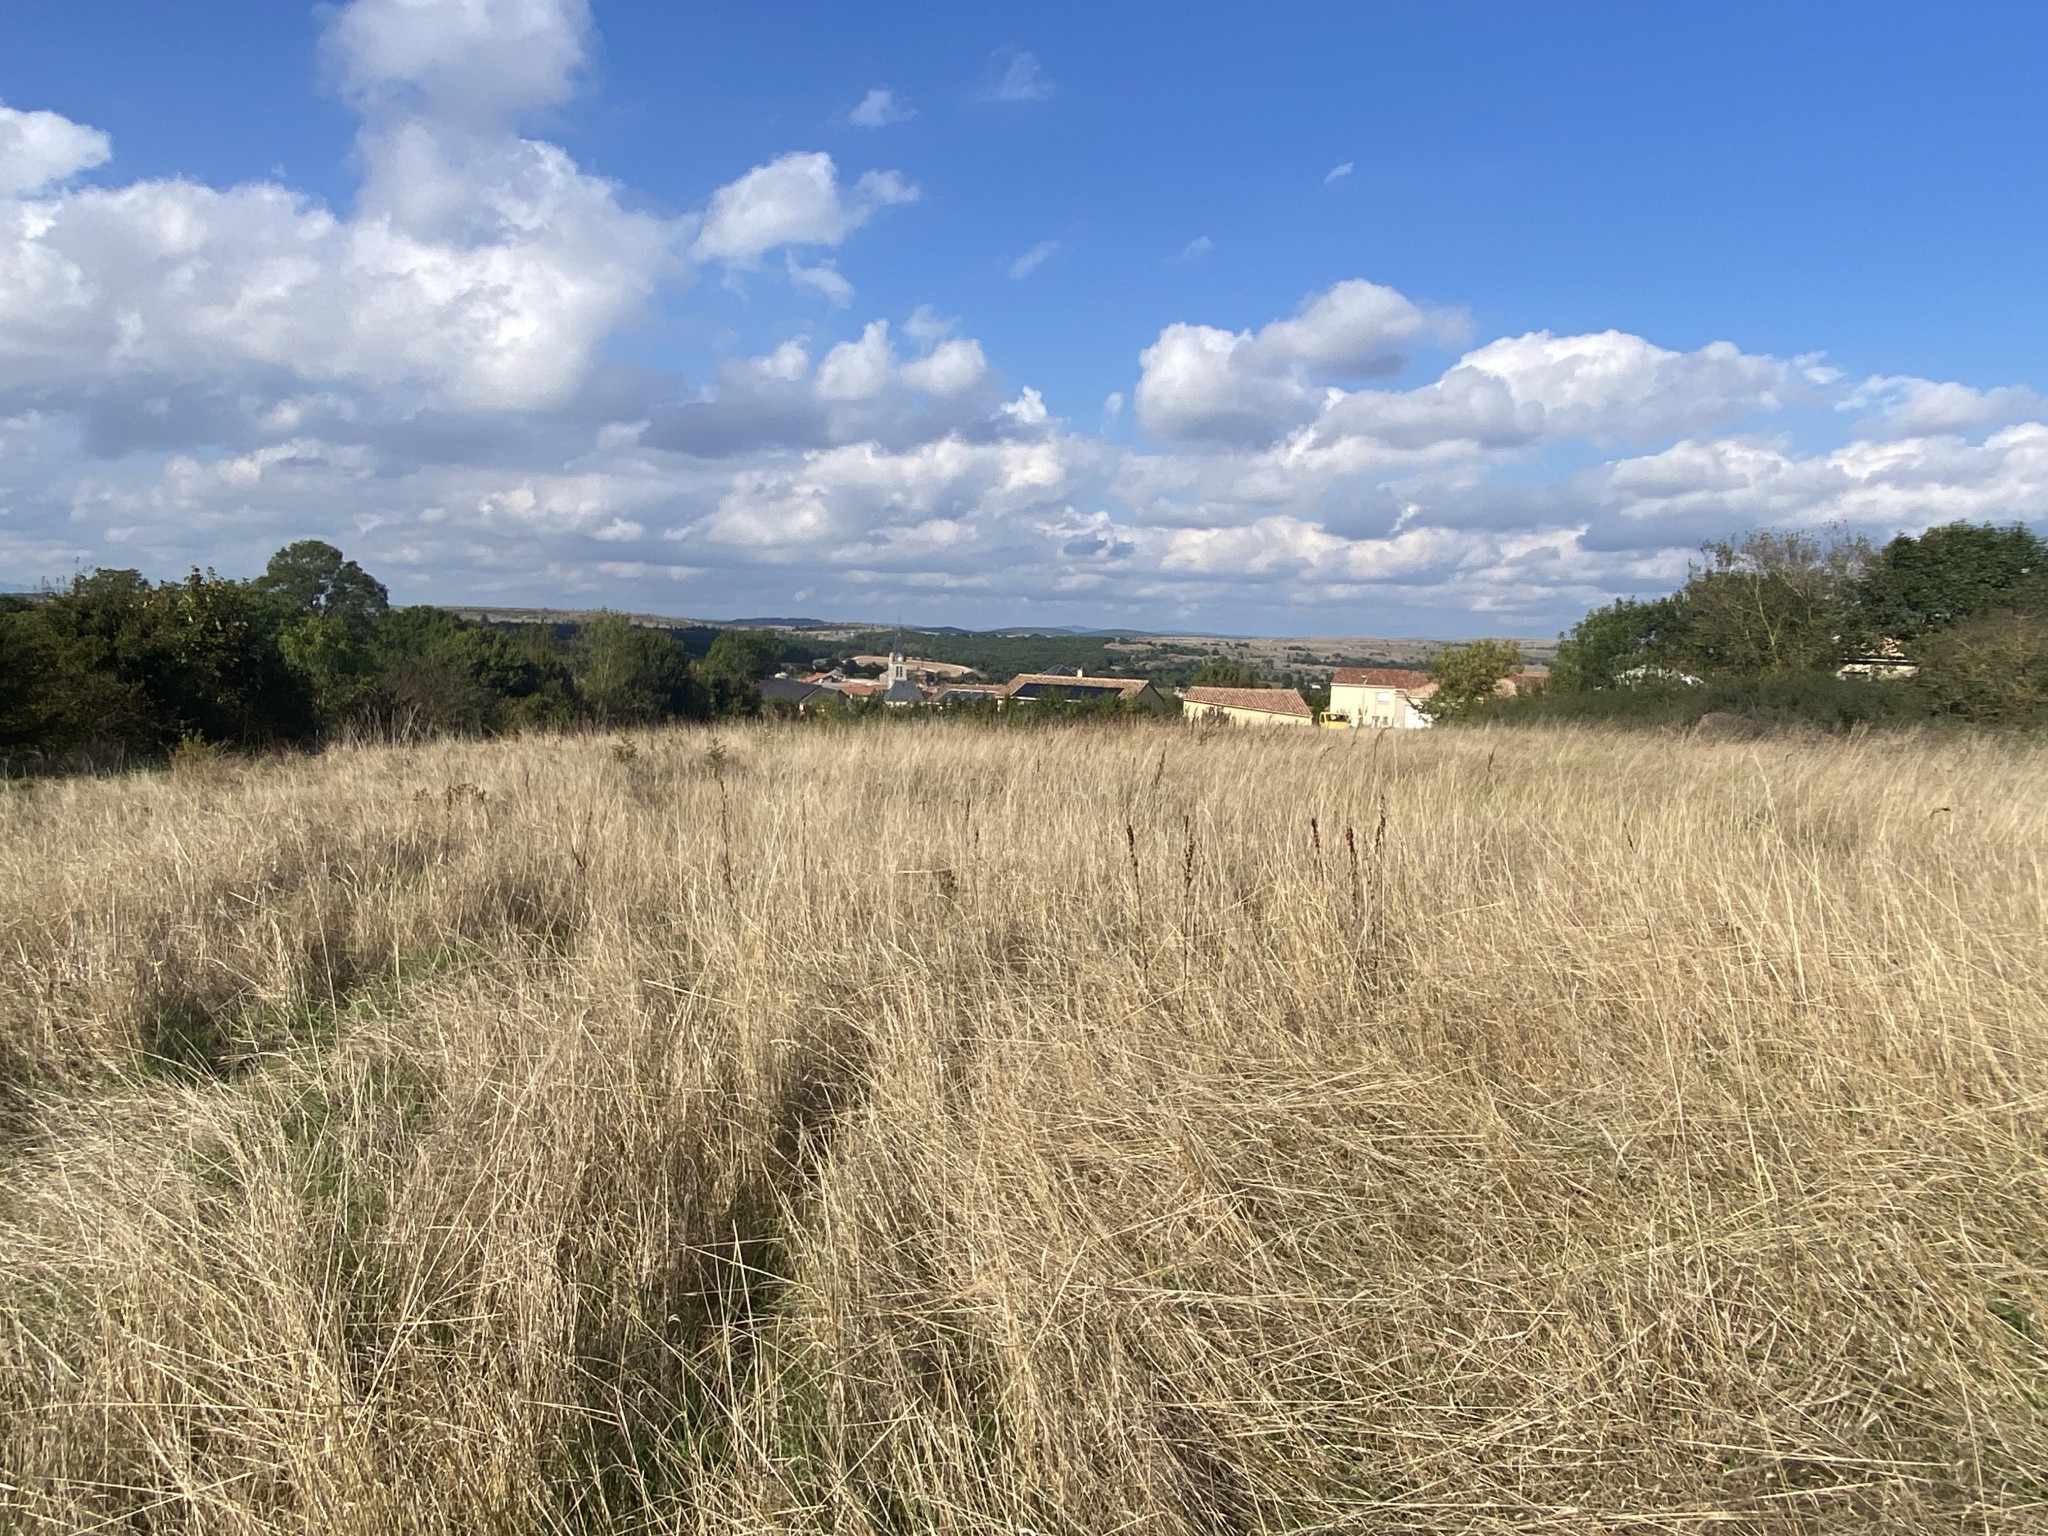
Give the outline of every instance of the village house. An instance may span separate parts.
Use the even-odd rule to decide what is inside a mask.
[[[1253,688],[1193,686],[1181,690],[1184,716],[1194,721],[1220,721],[1244,725],[1277,725],[1315,727],[1315,712],[1296,690],[1289,688]]]
[[[1052,673],[1019,674],[1001,689],[999,696],[1002,702],[1037,700],[1051,694],[1075,702],[1112,701],[1164,713],[1170,708],[1168,701],[1148,679],[1093,677]]]
[[[757,688],[765,710],[774,714],[793,713],[800,717],[808,716],[816,706],[837,696],[834,690],[814,682],[779,675],[758,681]]]
[[[1838,678],[1887,679],[1911,678],[1917,674],[1918,668],[1906,654],[1900,641],[1893,637],[1884,637],[1875,650],[1847,657],[1835,674]]]
[[[1337,668],[1333,674],[1327,716],[1332,723],[1340,722],[1353,728],[1423,728],[1431,725],[1430,717],[1421,711],[1418,704],[1436,691],[1437,683],[1427,672],[1394,668]]]
[[[1005,691],[1002,685],[961,684],[940,684],[931,693],[929,702],[941,706],[952,706],[999,700]]]

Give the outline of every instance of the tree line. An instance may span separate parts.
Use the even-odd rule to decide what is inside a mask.
[[[1707,545],[1676,592],[1648,601],[1623,599],[1592,611],[1562,638],[1544,695],[1493,700],[1489,690],[1471,692],[1476,712],[1496,717],[1666,718],[1715,710],[1797,716],[1832,724],[1947,718],[1998,724],[2048,723],[2048,545],[2029,528],[1957,522],[1878,545],[1848,534],[1762,531]]]
[[[636,626],[622,614],[602,613],[574,626],[482,624],[433,607],[392,608],[385,586],[330,544],[303,540],[277,552],[260,577],[242,582],[195,570],[182,580],[152,583],[134,570],[92,570],[53,593],[0,596],[0,757],[10,769],[155,760],[181,749],[303,747],[350,735],[495,734],[536,727],[617,726],[750,714],[760,707],[755,684],[781,661],[785,638],[774,631],[720,630],[699,656],[668,631]]]

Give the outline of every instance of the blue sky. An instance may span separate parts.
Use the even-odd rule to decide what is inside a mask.
[[[1612,595],[1668,587],[1700,540],[1748,526],[1845,524],[1875,537],[1948,519],[2048,517],[2041,107],[2044,23],[2016,7],[1556,5],[1041,6],[1026,13],[931,5],[694,7],[581,0],[358,0],[342,5],[0,2],[0,586],[100,563],[245,572],[289,537],[330,537],[384,576],[400,600],[604,604],[710,616],[795,612],[962,624],[1034,622],[1303,633],[1544,634]]]

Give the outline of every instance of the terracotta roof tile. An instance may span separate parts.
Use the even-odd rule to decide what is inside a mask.
[[[1001,689],[1002,696],[1010,697],[1027,687],[1064,689],[1079,692],[1096,692],[1115,690],[1119,698],[1133,698],[1148,686],[1149,678],[1113,678],[1050,674],[1019,674]]]
[[[1333,672],[1332,685],[1357,686],[1411,690],[1434,686],[1435,680],[1425,671],[1394,668],[1338,668]]]
[[[1238,688],[1197,686],[1184,689],[1182,695],[1185,702],[1313,719],[1314,711],[1296,690],[1285,688]]]

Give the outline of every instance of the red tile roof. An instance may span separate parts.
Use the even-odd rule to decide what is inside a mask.
[[[1435,681],[1427,672],[1410,669],[1386,668],[1338,668],[1333,672],[1332,685],[1361,686],[1410,690],[1432,686]]]
[[[1004,697],[1014,696],[1022,689],[1035,686],[1040,689],[1061,689],[1092,692],[1114,690],[1120,699],[1132,699],[1149,686],[1149,678],[1113,678],[1052,674],[1018,674],[999,690]]]
[[[1184,689],[1181,697],[1188,703],[1314,719],[1314,711],[1296,690],[1284,688],[1240,688],[1197,686]]]

